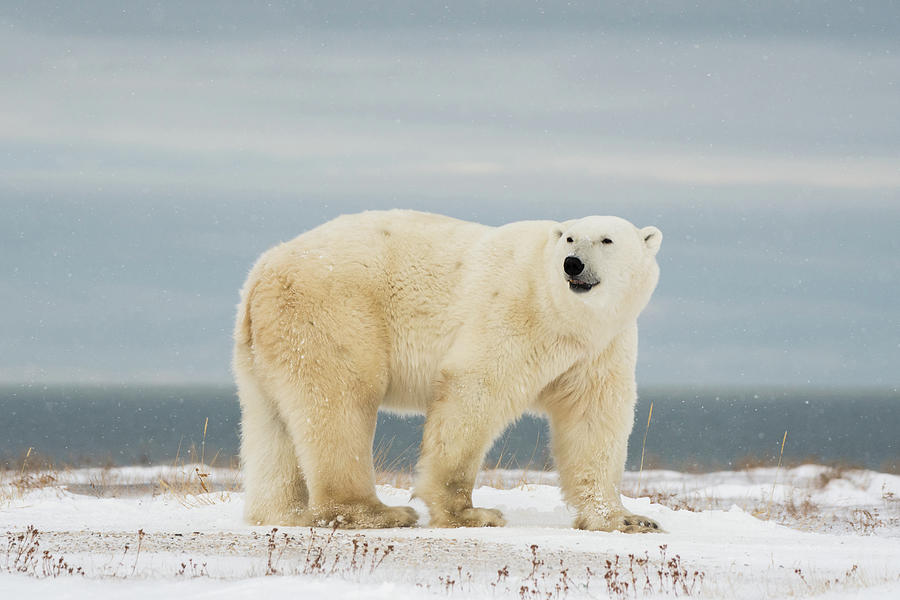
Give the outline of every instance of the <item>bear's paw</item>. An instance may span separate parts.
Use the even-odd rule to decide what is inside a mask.
[[[502,527],[507,523],[500,510],[487,508],[469,507],[453,513],[447,512],[437,515],[431,517],[430,527],[454,528],[455,527]]]
[[[618,514],[609,519],[603,519],[591,518],[584,516],[578,518],[575,523],[575,528],[580,529],[594,531],[604,531],[609,532],[616,531],[620,531],[624,533],[662,533],[664,531],[656,521],[644,516],[633,514]]]
[[[418,513],[410,507],[362,504],[333,504],[325,507],[310,508],[305,511],[302,520],[304,526],[346,529],[373,529],[407,527],[415,525],[418,519]]]

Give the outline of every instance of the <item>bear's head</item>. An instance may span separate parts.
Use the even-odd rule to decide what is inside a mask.
[[[658,281],[659,273],[656,257],[662,238],[660,230],[652,226],[639,229],[627,220],[610,216],[591,216],[558,224],[551,232],[550,270],[554,295],[568,304],[572,301],[580,302],[613,318],[618,315],[625,319],[635,318],[646,305]]]

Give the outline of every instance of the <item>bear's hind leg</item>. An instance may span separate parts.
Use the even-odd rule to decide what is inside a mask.
[[[309,489],[309,505],[300,517],[300,524],[307,526],[336,527],[353,529],[402,527],[414,525],[419,517],[411,507],[385,505],[376,497],[372,448],[378,406],[362,382],[347,383],[346,378],[330,392],[299,383],[299,398],[282,405]]]
[[[294,525],[299,523],[300,515],[307,505],[307,487],[300,469],[293,443],[273,402],[250,377],[239,377],[239,392],[242,408],[241,435],[241,461],[243,466],[245,499],[244,519],[249,523],[256,525]]]

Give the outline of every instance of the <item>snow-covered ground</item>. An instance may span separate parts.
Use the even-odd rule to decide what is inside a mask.
[[[499,529],[410,529],[349,532],[299,528],[252,527],[241,523],[242,496],[237,472],[185,464],[178,467],[139,467],[77,470],[49,473],[0,473],[0,532],[7,535],[5,550],[0,548],[0,598],[33,597],[73,598],[109,596],[139,598],[210,595],[243,598],[251,594],[288,593],[301,598],[395,598],[443,596],[462,598],[616,598],[694,596],[709,598],[776,598],[792,596],[900,598],[900,477],[867,471],[842,471],[814,465],[696,475],[666,471],[627,473],[623,489],[630,496],[639,488],[643,497],[623,499],[629,509],[656,519],[667,532],[639,535],[571,530],[573,515],[561,500],[554,473],[486,472],[474,494],[475,504],[503,509],[509,525]],[[405,477],[377,489],[385,503],[413,505],[427,524],[427,509],[417,500],[411,500]]]

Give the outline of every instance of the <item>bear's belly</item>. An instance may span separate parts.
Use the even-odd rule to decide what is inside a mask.
[[[435,376],[437,369],[435,365],[416,364],[418,365],[404,365],[392,374],[387,391],[380,407],[394,412],[424,414],[432,400]]]
[[[381,407],[394,412],[412,413],[425,413],[433,398],[435,381],[439,375],[442,363],[452,343],[450,332],[439,332],[423,327],[395,337],[391,359],[389,382]]]
[[[393,380],[379,408],[385,410],[401,414],[425,414],[431,399],[430,384],[421,385],[421,382],[398,382]]]

